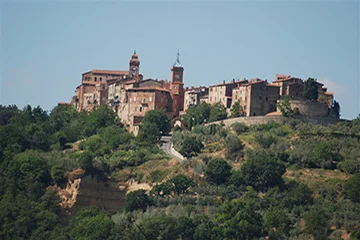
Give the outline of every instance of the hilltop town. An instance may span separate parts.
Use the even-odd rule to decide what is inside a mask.
[[[276,74],[274,81],[270,82],[258,78],[248,79],[233,79],[229,81],[224,80],[217,84],[209,86],[191,87],[184,88],[184,81],[183,77],[184,69],[180,61],[179,53],[171,69],[170,76],[170,81],[146,78],[140,73],[140,61],[138,55],[135,50],[129,62],[129,70],[92,70],[82,74],[81,84],[77,86],[70,104],[74,106],[77,111],[91,111],[100,105],[107,105],[113,109],[121,120],[131,131],[135,130],[144,117],[146,112],[156,109],[164,110],[169,119],[176,119],[184,115],[190,107],[199,105],[203,102],[210,104],[220,103],[226,110],[229,116],[231,108],[238,104],[240,111],[239,116],[248,117],[254,116],[275,115],[281,114],[276,102],[285,96],[290,100],[290,107],[296,110],[297,114],[324,117],[329,116],[334,100],[334,93],[327,92],[327,88],[321,83],[314,80],[317,91],[317,98],[312,101],[304,101],[303,94],[306,81],[300,78],[289,75]]]

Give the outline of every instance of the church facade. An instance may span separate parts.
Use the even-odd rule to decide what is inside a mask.
[[[143,75],[139,73],[140,65],[138,55],[134,52],[129,63],[129,70],[93,70],[82,74],[82,80],[80,85],[76,88],[75,95],[70,103],[79,111],[91,111],[101,105],[107,105],[115,111],[123,123],[127,125],[131,129],[135,129],[144,117],[147,111],[158,109],[164,110],[168,117],[172,119],[179,116],[179,112],[183,110],[184,104],[184,92],[183,75],[184,69],[179,59],[179,53],[171,69],[170,81],[153,79],[143,79]]]

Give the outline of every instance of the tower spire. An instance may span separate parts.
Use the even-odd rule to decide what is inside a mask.
[[[180,61],[180,54],[178,49],[177,54],[177,58],[173,66],[176,67],[182,67],[182,65]]]

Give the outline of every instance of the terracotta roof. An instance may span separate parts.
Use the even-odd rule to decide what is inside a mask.
[[[161,91],[170,92],[170,90],[163,88],[153,86],[149,86],[147,87],[131,88],[128,89],[128,91],[149,91],[147,90],[154,91]]]
[[[276,82],[281,82],[288,81],[294,79],[298,79],[302,80],[300,78],[294,77],[289,77],[291,78],[280,79],[273,81]]]
[[[213,85],[209,86],[211,87],[221,86],[230,85],[235,85],[240,83],[244,83],[248,81],[249,80],[240,80],[233,82],[234,81],[222,83]]]
[[[85,73],[82,74],[90,73],[90,72],[94,74],[98,74],[111,75],[128,75],[129,73],[129,71],[121,70],[93,70],[89,71]]]

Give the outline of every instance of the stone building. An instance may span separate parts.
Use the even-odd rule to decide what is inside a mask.
[[[82,80],[80,85],[76,88],[75,95],[71,102],[79,112],[83,110],[88,111],[92,110],[97,106],[104,104],[108,101],[108,87],[109,83],[116,81],[125,82],[132,80],[137,81],[141,81],[143,77],[139,72],[140,63],[137,55],[135,50],[129,63],[129,70],[93,70],[86,72],[82,74]]]
[[[208,102],[209,104],[213,104],[219,102],[223,104],[226,109],[230,108],[232,104],[232,93],[233,89],[237,87],[239,84],[244,83],[247,81],[246,79],[242,80],[237,80],[236,82],[234,78],[231,82],[225,82],[225,80],[220,84],[213,85],[209,87],[209,95]]]
[[[129,71],[99,70],[94,70],[84,73],[82,77],[82,84],[76,88],[76,95],[72,98],[72,103],[78,111],[86,110],[90,111],[100,105],[108,105],[116,112],[120,119],[124,124],[128,125],[131,131],[136,130],[136,127],[144,117],[146,112],[150,110],[159,109],[163,109],[170,119],[179,116],[179,112],[183,110],[184,105],[183,68],[179,59],[179,53],[171,71],[170,81],[162,80],[147,79],[143,80],[143,76],[139,72],[140,61],[135,51],[129,63]]]
[[[186,88],[184,92],[184,111],[185,111],[191,106],[196,106],[203,102],[208,103],[209,95],[209,88],[204,86],[198,86],[200,87],[196,87]]]
[[[235,87],[232,92],[233,100],[232,106],[238,101],[243,110],[243,116],[251,116],[264,115],[268,113],[276,110],[276,102],[279,98],[279,86],[266,83],[268,82],[257,78],[251,80],[246,83],[239,84],[236,89]]]

